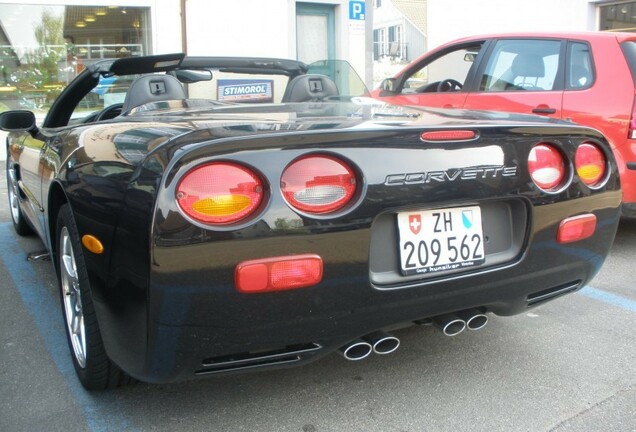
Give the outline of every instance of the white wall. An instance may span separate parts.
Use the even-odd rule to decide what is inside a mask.
[[[225,0],[221,1],[199,0],[187,0],[186,8],[188,55],[237,56],[251,56],[295,58],[295,42],[293,53],[290,40],[295,40],[295,33],[291,33],[295,28],[295,9],[291,7],[295,3],[288,0]]]
[[[401,24],[404,20],[404,15],[389,1],[383,1],[381,7],[374,9],[373,24],[375,29],[397,24]]]
[[[596,30],[596,9],[593,0],[428,0],[428,47],[431,49],[451,40],[462,37],[490,33],[533,31],[577,31]]]
[[[188,0],[186,4],[187,34],[188,55],[241,56],[296,58],[296,0]],[[335,5],[336,58],[348,60],[364,80],[365,74],[367,52],[366,47],[366,33],[359,28],[351,29],[348,17],[349,0],[316,0],[312,2]],[[164,7],[159,5],[163,2],[157,1],[157,8]]]
[[[180,0],[151,0],[151,17],[153,54],[161,54],[182,52],[181,27],[181,13]],[[104,0],[96,0],[95,3],[99,3]]]

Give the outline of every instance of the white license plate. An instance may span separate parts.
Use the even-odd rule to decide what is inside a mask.
[[[461,269],[483,264],[485,260],[481,212],[479,205],[466,207],[451,208],[421,211],[402,212],[397,214],[398,220],[400,254],[402,275],[416,274],[422,274]]]

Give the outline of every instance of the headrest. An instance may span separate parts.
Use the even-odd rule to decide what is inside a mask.
[[[300,102],[317,101],[330,96],[336,96],[339,94],[338,89],[334,81],[326,75],[316,74],[308,74],[298,76],[292,79],[288,84],[281,102]]]
[[[527,53],[519,53],[514,59],[511,66],[512,73],[516,76],[531,77],[545,77],[545,68],[543,58],[535,54]]]
[[[170,75],[145,75],[134,80],[130,86],[126,94],[122,109],[122,113],[126,113],[133,108],[147,103],[177,99],[185,99],[186,95],[182,85],[176,78]]]

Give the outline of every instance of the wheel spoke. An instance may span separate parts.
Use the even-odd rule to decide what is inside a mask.
[[[11,168],[8,168],[7,176],[9,184],[8,185],[8,191],[10,207],[12,217],[14,222],[17,223],[19,217],[19,213],[18,190],[17,183],[15,177],[15,170]]]
[[[80,327],[80,316],[77,314],[73,316],[72,321],[71,327],[72,329],[72,333],[77,335],[78,334],[79,334],[81,330]]]
[[[70,282],[75,283],[77,279],[76,270],[75,259],[74,259],[72,247],[70,243],[70,239],[68,236],[63,239],[63,243],[62,258],[66,275],[71,279]]]

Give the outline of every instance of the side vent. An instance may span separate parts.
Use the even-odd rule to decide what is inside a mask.
[[[319,350],[323,347],[316,343],[307,343],[287,346],[281,349],[268,351],[248,352],[231,355],[208,358],[202,361],[202,369],[195,372],[195,375],[202,375],[216,373],[235,371],[240,371],[255,368],[293,363],[301,360],[304,355]]]
[[[576,281],[561,285],[551,288],[533,293],[527,296],[526,302],[528,307],[536,305],[553,299],[560,296],[573,292],[577,290],[581,287],[581,280]]]

